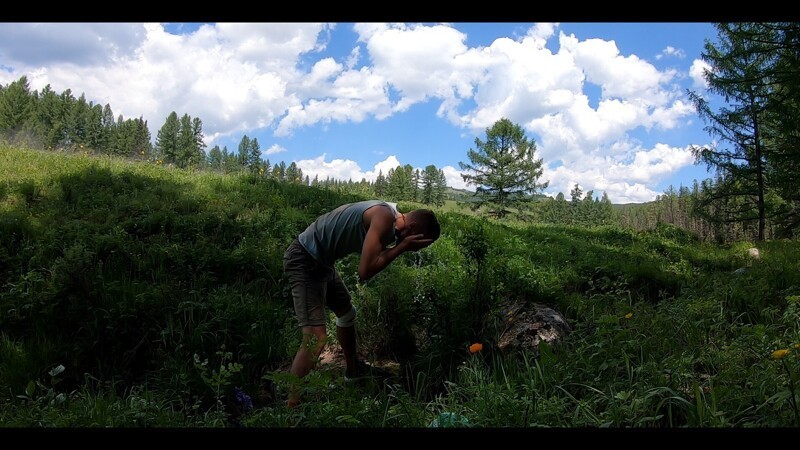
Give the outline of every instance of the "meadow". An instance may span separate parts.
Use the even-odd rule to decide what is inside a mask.
[[[633,231],[618,226],[584,227],[490,220],[449,203],[436,210],[442,225],[442,238],[419,254],[405,254],[367,284],[358,285],[355,255],[336,263],[358,306],[359,353],[367,360],[396,360],[403,376],[395,383],[345,386],[340,370],[314,371],[304,382],[304,402],[296,409],[285,408],[286,369],[299,343],[289,290],[282,272],[282,254],[292,239],[320,214],[362,196],[278,181],[253,174],[225,174],[172,167],[80,152],[47,152],[0,145],[0,425],[4,427],[324,427],[423,428],[431,426],[508,427],[588,427],[723,428],[800,426],[800,243],[793,241],[761,241],[759,260],[746,256],[754,241],[713,246],[674,226],[663,224],[650,231]],[[495,347],[503,327],[502,306],[517,300],[546,305],[563,313],[573,331],[560,342],[528,352],[503,353]],[[400,211],[423,206],[401,201]],[[472,343],[482,343],[482,351],[469,352]]]

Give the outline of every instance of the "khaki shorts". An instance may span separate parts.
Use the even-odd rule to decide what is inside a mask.
[[[333,311],[346,309],[343,314],[349,311],[351,296],[337,271],[320,263],[310,255],[296,238],[285,251],[283,259],[283,269],[290,283],[294,303],[294,307],[299,327],[310,326],[321,326],[326,325],[326,306]]]

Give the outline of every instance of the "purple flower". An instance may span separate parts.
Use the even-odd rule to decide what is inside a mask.
[[[234,390],[235,392],[235,398],[237,403],[241,405],[247,410],[253,410],[253,405],[251,397],[239,387],[237,385]]]

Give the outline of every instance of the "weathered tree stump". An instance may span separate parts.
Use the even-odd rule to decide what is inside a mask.
[[[543,341],[552,344],[561,340],[570,332],[571,328],[561,313],[547,306],[536,303],[528,303],[521,299],[517,299],[501,310],[505,327],[499,338],[497,346],[504,353],[510,353],[522,350],[537,350],[539,343]]]

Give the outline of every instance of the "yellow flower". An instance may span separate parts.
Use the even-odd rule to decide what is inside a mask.
[[[771,358],[774,359],[781,359],[785,357],[789,352],[789,349],[780,349],[773,352],[772,351]]]
[[[793,347],[796,349],[800,349],[800,343],[796,343],[798,344],[794,344]]]
[[[626,319],[631,319],[633,315],[633,314],[634,313],[630,312],[628,313],[623,317]]]
[[[483,349],[483,345],[480,343],[473,343],[469,348],[470,353],[474,353],[472,354],[479,352]]]

